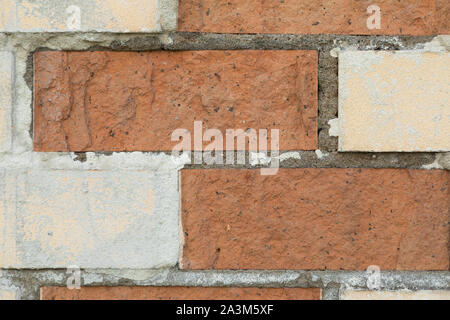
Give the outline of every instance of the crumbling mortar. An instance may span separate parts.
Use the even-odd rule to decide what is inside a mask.
[[[186,271],[173,269],[145,270],[112,269],[108,270],[81,270],[82,280],[81,286],[188,286],[259,287],[282,287],[323,288],[323,299],[338,299],[339,291],[346,289],[355,289],[368,290],[366,271],[284,271],[280,270],[268,271],[238,271],[218,271],[214,270],[206,271]],[[381,279],[380,290],[450,290],[450,273],[446,271],[381,271]],[[41,286],[65,286],[68,276],[65,269],[46,269],[38,270],[2,269],[0,273],[1,278],[7,279],[17,287],[20,287],[21,299],[39,299],[39,291]]]

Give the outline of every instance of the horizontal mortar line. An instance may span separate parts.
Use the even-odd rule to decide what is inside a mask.
[[[321,159],[317,158],[315,151],[282,151],[273,160],[268,154],[266,159],[271,160],[272,165],[278,163],[279,168],[370,168],[387,169],[391,168],[396,169],[424,169],[423,165],[429,164],[433,161],[415,163],[411,164],[409,157],[414,156],[421,156],[425,157],[440,154],[440,152],[414,152],[410,153],[400,152],[379,153],[375,152],[348,152],[324,151],[325,155]],[[107,157],[115,154],[120,155],[132,155],[139,154],[153,156],[165,155],[170,156],[172,152],[135,152],[131,151],[111,152],[100,152],[91,151],[85,152],[45,153],[36,152],[35,155],[43,159],[36,158],[37,162],[19,162],[11,167],[9,164],[12,160],[21,158],[21,154],[4,154],[0,159],[4,159],[9,160],[5,163],[0,163],[0,169],[4,170],[25,169],[30,169],[34,168],[38,169],[55,170],[67,169],[84,170],[89,170],[93,168],[103,169],[101,162],[109,159]],[[250,164],[250,153],[246,151],[243,155],[245,162],[244,164],[233,163],[231,164],[226,164],[226,157],[221,158],[223,163],[221,164],[194,163],[194,152],[192,152],[190,163],[185,163],[183,168],[196,168],[215,169],[219,168],[228,169],[252,169],[269,168],[271,164]],[[141,169],[153,169],[156,167],[150,163],[146,164],[141,162],[135,163],[131,157],[129,161],[125,159],[117,160],[111,159],[110,164],[103,166],[107,169],[111,169],[111,165],[115,162],[126,165],[128,169],[138,168]],[[71,162],[59,165],[55,165],[47,164],[48,160],[57,160],[59,156],[64,157],[74,157]],[[292,152],[297,152],[301,158],[291,157],[280,160],[276,158]],[[86,154],[93,155],[94,158],[85,159],[75,157]],[[86,168],[80,168],[77,166],[86,162]],[[367,157],[371,159],[354,159],[355,155],[357,157]],[[233,151],[234,158],[240,152]],[[104,158],[95,159],[96,156],[103,156]],[[46,158],[47,154],[51,154],[50,158]],[[349,165],[348,160],[354,161]],[[208,155],[204,151],[203,156]],[[253,152],[253,154],[257,154],[261,152]],[[407,157],[403,161],[401,157]],[[397,160],[393,164],[393,159]]]
[[[249,270],[195,270],[153,269],[81,269],[81,275],[85,286],[185,286],[208,287],[218,286],[225,287],[235,286],[246,287],[271,287],[326,288],[337,284],[347,288],[362,289],[367,289],[367,275],[365,271],[298,271],[290,270],[286,271],[278,270],[269,271]],[[379,289],[387,290],[410,289],[408,290],[428,289],[432,290],[441,289],[450,290],[450,271],[381,271],[381,284]],[[0,269],[0,273],[7,273],[16,279],[33,277],[40,286],[65,286],[66,269],[21,270],[15,269]],[[49,280],[53,277],[60,277],[63,281]],[[134,272],[140,279],[129,277]],[[142,275],[148,273],[147,277]]]
[[[392,46],[404,49],[412,49],[418,45],[432,40],[432,38],[439,35],[421,36],[387,35],[349,35],[317,34],[234,34],[200,33],[178,32],[158,34],[145,33],[139,34],[115,33],[49,33],[44,32],[40,33],[3,33],[8,36],[20,35],[20,42],[27,41],[27,38],[34,38],[37,34],[47,38],[37,42],[35,51],[46,50],[105,51],[144,51],[157,49],[170,50],[240,50],[244,49],[285,50],[318,50],[339,47],[340,44],[335,42],[336,40],[346,42],[345,46],[357,44],[364,45],[358,50],[371,50],[378,49],[383,46]],[[67,46],[61,45],[56,48],[46,48],[46,42],[55,39],[62,40],[66,39],[72,44]],[[171,37],[171,42],[167,43],[160,38],[164,36]],[[137,39],[140,43],[126,43]],[[73,36],[82,35],[79,40]],[[264,43],[265,40],[270,40],[270,43]],[[206,42],[213,39],[214,43]],[[145,40],[152,41],[145,44]],[[93,43],[87,47],[86,43]],[[241,43],[235,43],[237,39]]]

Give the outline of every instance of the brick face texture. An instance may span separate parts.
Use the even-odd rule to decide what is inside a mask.
[[[266,1],[254,0],[236,0],[232,1],[210,0],[180,0],[179,7],[178,30],[193,32],[238,33],[267,33],[352,34],[420,35],[443,34],[449,33],[448,14],[450,4],[449,0],[380,0],[376,1],[360,0],[287,0],[283,1],[273,0]],[[381,29],[368,30],[366,22],[369,16],[367,8],[375,3],[381,10]]]
[[[319,300],[321,297],[321,290],[317,288],[247,288],[203,287],[84,287],[79,290],[70,290],[65,287],[43,287],[41,290],[41,299],[44,300],[267,300]]]
[[[176,0],[174,5],[167,5],[167,0],[162,0],[166,7],[165,13],[171,15],[160,20],[161,12],[158,0],[132,0],[128,1],[116,0],[69,1],[51,0],[40,1],[32,0],[2,0],[0,19],[0,32],[10,32],[14,31],[25,32],[55,32],[78,31],[113,32],[159,32],[163,29],[172,31],[176,21]]]
[[[0,268],[63,268],[73,265],[83,268],[160,268],[174,266],[178,261],[179,243],[178,221],[179,209],[172,199],[178,199],[176,171],[172,175],[162,172],[127,170],[23,170],[7,171],[0,169]]]
[[[362,270],[371,265],[376,265],[385,270],[449,270],[449,171],[436,171],[395,169],[281,169],[275,176],[261,176],[259,170],[204,170],[192,169],[182,171],[181,181],[182,203],[182,221],[185,238],[182,267],[186,269],[301,269]]]
[[[317,51],[258,51],[213,51],[155,52],[37,52],[34,57],[35,68],[34,151],[169,151],[177,144],[171,141],[171,133],[178,128],[188,129],[192,135],[194,120],[202,120],[204,128],[216,128],[225,134],[225,129],[280,129],[280,150],[313,150],[317,148]]]
[[[440,34],[446,34],[446,35],[450,34],[450,2],[447,0],[438,0],[436,3],[436,9],[438,13],[437,16],[438,25],[438,29]]]
[[[12,92],[13,80],[13,67],[14,60],[12,52],[0,51],[0,152],[10,151],[12,140],[12,108],[13,96]]]
[[[43,35],[38,33],[68,31],[74,19],[66,1],[0,0],[0,45],[15,52],[0,52],[0,278],[7,274],[7,283],[0,283],[0,298],[37,298],[39,286],[42,299],[322,299],[338,298],[385,297],[407,298],[448,296],[450,239],[450,171],[422,169],[450,169],[450,146],[449,79],[450,0],[135,0],[79,1],[81,24],[76,33]],[[203,164],[174,161],[169,152],[181,143],[172,139],[190,133],[192,150],[200,133],[205,141],[210,133],[215,139],[202,142],[204,152],[216,147],[220,131],[226,149],[241,150],[226,144],[229,128],[251,136],[256,130],[260,151],[274,147],[272,129],[279,130],[279,151],[287,151],[269,160],[261,153],[248,153],[246,164],[210,164],[206,155]],[[69,265],[91,270],[91,278],[104,278],[103,286],[69,290],[64,287],[45,287]],[[363,270],[373,265],[389,271],[382,292],[363,291],[371,286]],[[164,279],[164,287],[142,287],[141,270],[153,279]],[[321,288],[282,288],[303,283],[306,278]],[[400,288],[415,289],[419,283],[424,292],[391,291]],[[191,284],[205,287],[170,287],[175,284]],[[116,269],[109,277],[97,269]],[[32,89],[33,117],[28,109]],[[85,48],[98,45],[106,51]],[[283,168],[265,171],[279,163]],[[246,142],[245,151],[255,145]],[[395,272],[403,270],[436,272]],[[268,141],[262,140],[267,129]],[[29,130],[33,124],[32,143]],[[245,287],[210,287],[236,285]]]
[[[376,151],[380,152],[399,151],[450,151],[450,54],[441,52],[391,51],[348,51],[339,53],[339,118],[340,124],[339,151]]]
[[[429,290],[411,291],[407,290],[387,291],[375,290],[371,291],[347,290],[342,290],[340,294],[340,299],[343,300],[450,300],[450,290]]]

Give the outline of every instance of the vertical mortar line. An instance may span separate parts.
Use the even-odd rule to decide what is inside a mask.
[[[22,77],[23,77],[24,83],[27,88],[30,92],[31,99],[30,100],[30,110],[31,114],[30,121],[28,131],[31,141],[32,153],[34,150],[34,146],[33,142],[34,134],[34,72],[34,67],[35,63],[34,58],[34,53],[35,47],[29,51],[27,49],[25,56],[26,56],[25,61],[25,71]]]
[[[318,135],[319,149],[329,152],[333,152],[337,151],[337,139],[333,137],[329,136],[329,128],[328,121],[334,118],[337,111],[337,98],[338,100],[336,89],[338,86],[337,63],[337,59],[331,56],[329,52],[331,45],[328,41],[326,45],[321,45],[318,49],[318,91]]]
[[[340,291],[339,287],[324,287],[326,288],[322,288],[321,295],[322,300],[340,300]]]
[[[179,168],[181,169],[177,169],[178,181],[177,180],[178,196],[179,196],[178,207],[179,214],[178,217],[179,239],[178,243],[179,247],[178,260],[178,269],[182,269],[182,263],[184,244],[185,239],[184,237],[182,221],[182,203],[181,182],[181,170],[184,168]]]
[[[31,55],[31,58],[30,58],[32,66],[31,67],[31,115],[30,132],[29,132],[31,140],[32,146],[32,152],[34,152],[34,102],[35,96],[34,98],[35,88],[35,66],[34,55],[32,52],[28,52],[27,59],[28,61],[28,56]]]
[[[11,130],[10,135],[11,133],[10,144],[10,153],[11,151],[12,153],[15,148],[16,140],[16,125],[15,127],[16,121],[16,108],[17,110],[16,103],[16,95],[17,97],[16,90],[16,68],[17,70],[16,61],[16,56],[15,52],[11,51],[11,89],[10,87],[11,93],[11,114],[10,118],[11,124]]]

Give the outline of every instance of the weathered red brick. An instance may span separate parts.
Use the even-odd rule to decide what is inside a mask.
[[[321,289],[317,288],[249,288],[227,287],[83,287],[79,290],[70,290],[65,287],[43,287],[41,290],[41,299],[44,300],[321,300]]]
[[[182,170],[181,180],[182,204],[182,221],[185,238],[182,267],[186,269],[301,269],[364,270],[370,265],[376,265],[385,270],[449,270],[449,171],[438,170],[374,169],[281,169],[274,176],[261,176],[259,170],[200,170]]]
[[[437,0],[436,7],[436,12],[438,33],[441,34],[449,35],[450,33],[450,1],[448,0]]]
[[[204,128],[218,128],[225,137],[225,129],[268,129],[270,139],[270,129],[280,129],[280,150],[313,150],[317,148],[317,69],[318,57],[316,51],[250,51],[121,52],[59,52],[43,51],[35,53],[34,151],[170,151],[177,143],[171,141],[171,133],[178,128],[188,129],[193,136],[194,120],[202,120]]]
[[[374,34],[397,35],[426,35],[448,33],[448,15],[444,14],[450,6],[450,2],[446,0],[380,0],[376,1],[368,0],[287,0],[283,1],[275,0],[262,1],[258,0],[233,0],[229,1],[213,0],[180,0],[179,5],[179,31],[227,33],[289,33],[312,34],[362,34],[367,35]],[[381,28],[369,30],[367,26],[367,8],[375,3],[381,10]]]

